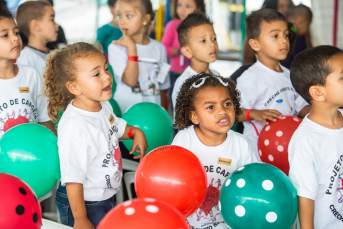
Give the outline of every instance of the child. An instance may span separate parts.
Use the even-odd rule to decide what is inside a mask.
[[[43,96],[40,96],[43,90],[41,78],[36,70],[31,67],[18,64],[14,64],[14,59],[18,58],[22,45],[18,27],[12,17],[12,15],[6,8],[0,8],[0,59],[1,63],[0,72],[0,139],[4,133],[14,126],[25,123],[38,123],[50,129],[55,135],[56,133],[54,127],[47,114],[46,106],[46,102]]]
[[[182,22],[178,28],[178,37],[181,47],[181,51],[183,55],[191,60],[191,64],[182,74],[176,81],[174,87],[172,95],[172,102],[175,109],[176,100],[179,91],[181,87],[186,80],[192,76],[202,72],[208,73],[212,73],[215,75],[219,75],[219,73],[213,70],[209,70],[209,63],[215,62],[217,60],[218,52],[218,46],[216,38],[216,34],[214,31],[211,20],[202,12],[193,12],[186,17]]]
[[[187,79],[182,86],[177,98],[175,110],[176,114],[175,121],[175,126],[181,131],[176,135],[172,144],[186,148],[195,154],[203,164],[207,173],[208,185],[213,187],[219,191],[224,182],[225,178],[238,168],[252,162],[256,162],[255,156],[247,139],[240,134],[230,130],[240,113],[240,98],[239,93],[235,88],[235,84],[229,79],[207,73],[201,73]],[[207,206],[202,206],[191,216],[187,220],[192,228],[211,228],[226,229],[228,228],[223,219],[218,205],[219,197],[208,196],[207,198],[215,198],[214,200],[205,199],[202,205],[205,205],[209,201],[216,203],[209,210]],[[204,212],[202,207],[207,207],[208,212]]]
[[[309,107],[304,99],[296,93],[292,85],[290,79],[289,70],[280,65],[280,61],[286,58],[289,49],[288,30],[286,18],[280,13],[271,9],[261,9],[250,14],[246,19],[246,31],[250,46],[257,53],[258,61],[243,73],[237,80],[237,88],[241,93],[243,113],[239,118],[240,123],[244,121],[244,135],[249,139],[256,156],[260,161],[260,154],[264,152],[258,152],[257,145],[258,137],[264,125],[270,121],[274,121],[282,115],[294,115],[302,118],[308,113]]]
[[[297,190],[299,205],[299,211],[298,211],[300,223],[302,229],[313,229],[342,228],[343,210],[343,150],[342,146],[343,132],[343,119],[342,115],[343,111],[338,108],[343,107],[343,52],[337,48],[330,46],[318,46],[318,47],[303,51],[297,56],[294,59],[291,66],[291,80],[294,87],[305,100],[311,104],[311,113],[306,116],[292,137],[288,148],[290,168],[289,176]]]
[[[121,31],[118,27],[118,21],[116,8],[117,6],[117,0],[108,0],[108,5],[111,12],[113,16],[113,18],[111,22],[105,25],[98,29],[97,33],[97,37],[96,40],[102,45],[105,55],[108,56],[108,47],[112,42],[113,40],[117,40],[123,36],[122,32]]]
[[[151,22],[154,18],[154,13],[150,0],[118,0],[117,10],[119,27],[123,32],[123,37],[109,46],[109,62],[113,67],[114,73],[116,78],[117,86],[114,98],[118,103],[123,113],[131,106],[137,103],[144,102],[151,102],[165,107],[164,90],[169,89],[170,83],[168,73],[169,69],[166,65],[167,59],[165,47],[160,43],[155,40],[148,37],[147,32]]]
[[[20,56],[17,60],[17,64],[28,65],[34,67],[39,73],[42,77],[44,70],[46,57],[49,51],[46,46],[48,42],[56,41],[58,33],[58,29],[59,25],[54,21],[55,15],[54,9],[52,7],[48,2],[42,1],[27,1],[19,6],[16,16],[16,21],[17,19],[19,29],[21,30],[28,39],[28,44],[22,51]]]
[[[177,79],[185,70],[190,64],[190,60],[182,55],[180,45],[178,38],[177,28],[182,21],[191,13],[194,11],[201,11],[205,14],[205,5],[204,0],[174,0],[172,4],[173,4],[173,8],[176,19],[172,20],[166,25],[162,39],[162,44],[166,47],[167,53],[168,58],[170,58],[170,66],[171,64],[170,73],[170,82],[171,86],[168,93],[170,98],[171,98],[172,93],[175,82]]]
[[[309,34],[309,27],[312,21],[312,13],[309,7],[306,6],[302,4],[299,5],[292,8],[289,18],[289,20],[293,25],[293,29],[295,30],[296,36],[294,47],[290,51],[288,57],[284,60],[282,64],[286,67],[289,68],[292,61],[296,55],[300,53],[300,52],[309,48],[312,48],[312,45]]]
[[[61,172],[61,184],[56,193],[56,205],[59,211],[62,223],[77,228],[96,228],[103,216],[114,206],[113,197],[120,188],[122,173],[121,153],[118,144],[118,139],[134,139],[131,154],[135,151],[141,154],[133,158],[142,158],[147,148],[147,143],[144,134],[140,129],[129,126],[124,120],[116,117],[108,100],[112,97],[112,77],[108,70],[106,59],[99,50],[90,44],[81,42],[66,46],[60,51],[56,50],[49,57],[44,75],[45,87],[45,94],[48,98],[48,113],[51,119],[55,122],[61,109],[65,111],[59,123],[58,134],[58,141]],[[135,150],[137,146],[140,150]]]

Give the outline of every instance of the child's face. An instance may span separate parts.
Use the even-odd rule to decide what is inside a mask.
[[[14,20],[12,19],[7,18],[4,18],[0,19],[0,58],[5,59],[15,59],[19,57],[21,48],[22,48],[22,41],[19,34],[19,30]]]
[[[182,21],[192,12],[197,10],[197,6],[194,0],[178,0],[177,3],[176,12],[178,16]]]
[[[266,60],[266,59],[273,60],[284,60],[287,56],[289,49],[289,37],[288,39],[289,31],[286,22],[282,21],[277,21],[269,23],[263,21],[261,24],[261,30],[258,40],[250,39],[249,42],[250,46],[257,52],[259,58]]]
[[[119,2],[117,7],[118,23],[119,27],[122,31],[126,31],[127,35],[132,36],[140,33],[144,33],[145,31],[145,27],[144,23],[147,24],[148,22],[145,17],[142,17],[142,15],[135,5],[125,2]]]
[[[235,121],[235,114],[234,105],[227,88],[223,86],[219,86],[215,87],[206,87],[200,90],[196,96],[194,104],[196,110],[191,112],[191,120],[194,124],[198,124],[200,129],[203,131],[207,131],[221,134],[226,133],[230,130],[233,125]]]
[[[77,71],[78,73],[76,79],[74,83],[75,87],[75,91],[72,93],[83,98],[83,99],[97,102],[104,101],[108,101],[112,96],[112,87],[113,79],[111,74],[108,69],[108,64],[106,60],[103,55],[99,51],[99,54],[90,55],[85,58],[80,58],[76,60]]]
[[[187,45],[184,50],[183,54],[189,59],[193,58],[200,62],[209,63],[215,62],[217,59],[219,51],[218,50],[218,44],[216,39],[216,35],[214,31],[213,26],[208,24],[197,26],[191,29],[188,33],[189,40]]]
[[[278,11],[283,14],[286,18],[288,18],[290,9],[291,7],[290,0],[278,0],[278,2],[277,11]]]
[[[324,90],[326,102],[330,103],[335,106],[339,107],[343,107],[343,53],[337,55],[331,60],[330,60],[328,64],[330,65],[332,69],[332,73],[327,76],[325,83]]]
[[[306,20],[304,16],[300,16],[294,20],[293,24],[296,29],[296,33],[300,36],[305,36],[308,31],[309,27],[311,23],[311,21]]]
[[[46,42],[53,42],[57,40],[58,30],[59,25],[54,21],[55,17],[55,13],[54,9],[50,6],[45,6],[44,8],[45,12],[44,16],[42,18],[39,22],[40,27],[42,36],[48,41]]]

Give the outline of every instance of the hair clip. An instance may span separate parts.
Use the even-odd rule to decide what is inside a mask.
[[[194,88],[198,88],[204,84],[206,80],[209,76],[205,76],[207,77],[203,77],[198,80],[200,80],[202,81],[198,84],[197,85],[195,81],[190,88],[191,90],[194,86]],[[217,76],[212,76],[214,77],[224,86],[228,86],[228,82],[224,82],[221,78]]]

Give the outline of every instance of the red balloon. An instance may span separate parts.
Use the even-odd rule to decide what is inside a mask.
[[[180,211],[182,215],[186,218],[193,214],[200,206],[205,197],[207,189],[207,176],[204,167],[198,158],[193,153],[188,150],[178,146],[162,146],[152,151],[143,158],[137,169],[135,179],[135,187],[138,198],[154,198],[170,204]]]
[[[263,162],[270,164],[278,168],[288,175],[289,171],[288,152],[288,145],[290,141],[293,134],[300,124],[302,119],[292,116],[284,116],[280,118],[275,122],[271,121],[264,127],[261,132],[258,141],[258,148],[260,157]]]
[[[111,228],[130,229],[136,228],[143,229],[188,229],[190,228],[188,224],[181,214],[175,208],[168,204],[158,200],[145,198],[146,199],[136,199],[127,201],[119,205],[110,211],[102,220],[98,225],[97,229],[113,229]]]
[[[21,229],[40,229],[42,224],[42,215],[40,205],[36,196],[33,191],[25,182],[18,178],[10,174],[0,173],[0,228]]]

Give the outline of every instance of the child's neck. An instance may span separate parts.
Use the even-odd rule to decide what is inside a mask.
[[[225,141],[227,137],[227,133],[217,133],[201,128],[198,126],[194,126],[194,130],[198,138],[204,145],[209,146],[213,146],[211,147],[217,146],[221,144]]]
[[[32,35],[30,35],[28,39],[29,40],[28,45],[29,46],[36,49],[47,53],[48,51],[47,47],[46,46],[46,45],[48,42],[46,39],[40,38],[36,36]]]
[[[101,103],[98,101],[96,101],[86,98],[82,95],[78,96],[76,96],[72,104],[74,106],[80,109],[90,112],[99,112],[102,108]]]
[[[13,60],[11,59],[0,59],[0,79],[11,79],[15,77],[18,73],[19,69],[17,65],[15,65]]]
[[[118,22],[117,17],[113,17],[112,21],[110,23],[112,26],[117,27],[118,27]]]
[[[196,58],[191,58],[191,63],[190,67],[195,71],[198,73],[204,72],[207,73],[211,74],[211,72],[209,68],[209,63],[201,62],[195,59]]]
[[[338,106],[331,106],[330,104],[324,103],[317,103],[316,105],[314,101],[311,107],[311,112],[308,117],[309,119],[318,124],[327,128],[332,129],[339,129],[343,127],[343,119],[341,114],[338,110]]]
[[[280,62],[279,60],[270,58],[263,55],[258,55],[258,61],[262,63],[265,66],[269,68],[274,71],[279,72],[283,72],[282,68],[280,66]]]
[[[151,42],[150,41],[146,33],[147,32],[142,32],[144,33],[139,33],[131,36],[131,37],[136,44],[143,45],[147,45]]]

